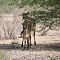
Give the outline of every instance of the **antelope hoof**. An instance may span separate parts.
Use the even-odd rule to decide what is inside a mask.
[[[36,42],[34,42],[34,45],[36,45]]]
[[[22,41],[21,47],[23,47],[23,43]]]

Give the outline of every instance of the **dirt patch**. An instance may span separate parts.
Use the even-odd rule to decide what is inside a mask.
[[[33,46],[29,47],[28,51],[29,50],[34,51],[39,51],[44,50],[44,51],[48,50],[49,51],[53,50],[56,51],[60,51],[60,43],[55,43],[51,44],[37,44],[36,46],[32,45]],[[24,49],[21,47],[21,44],[16,43],[18,44],[0,44],[0,50],[4,50],[2,49],[9,50],[16,50],[14,49],[19,50],[27,50],[26,48]]]
[[[49,60],[53,59],[60,60],[60,51],[27,51],[15,50],[0,50],[2,52],[8,56],[7,60],[8,60],[9,57],[9,60]]]

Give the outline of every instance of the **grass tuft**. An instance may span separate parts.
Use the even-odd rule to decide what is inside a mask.
[[[53,60],[57,60],[54,58],[50,59]]]
[[[0,54],[0,58],[1,60],[4,56],[1,52]]]

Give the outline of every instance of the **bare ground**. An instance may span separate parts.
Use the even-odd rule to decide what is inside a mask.
[[[25,49],[24,51],[22,47],[21,49],[21,43],[22,39],[20,38],[19,38],[15,40],[0,40],[0,52],[1,52],[5,55],[4,58],[0,59],[1,60],[52,60],[52,59],[56,60],[60,60],[60,37],[58,36],[46,36],[40,37],[36,36],[36,40],[37,44],[35,47],[33,44],[33,36],[32,39],[32,46],[28,49],[30,50]],[[13,42],[17,42],[19,44],[14,45],[10,44]],[[38,38],[37,39],[37,37],[38,37]]]

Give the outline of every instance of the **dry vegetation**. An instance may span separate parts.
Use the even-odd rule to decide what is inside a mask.
[[[0,5],[1,8],[0,9],[0,60],[60,60],[60,27],[58,26],[57,28],[55,25],[53,29],[55,30],[49,30],[51,29],[48,30],[48,26],[44,31],[43,29],[40,33],[40,31],[42,27],[42,25],[41,24],[37,24],[36,29],[36,39],[37,45],[36,46],[32,45],[31,48],[28,49],[30,50],[25,49],[24,51],[22,47],[21,49],[21,46],[22,38],[18,38],[20,37],[20,34],[22,30],[22,24],[21,23],[23,22],[22,17],[23,16],[21,16],[23,12],[33,11],[34,9],[32,7],[26,6],[25,7],[20,9],[16,8],[15,4],[14,6],[11,6],[11,7],[6,5],[6,8],[5,7],[5,5],[1,5],[3,6]],[[32,43],[33,45],[34,40],[33,42],[33,34],[32,36]],[[39,10],[42,10],[42,8],[39,8]],[[15,43],[17,44],[12,44],[12,42]],[[6,3],[5,2],[7,1],[7,0],[6,1],[3,3],[8,4]],[[4,9],[2,8],[3,7],[4,7]],[[4,11],[3,13],[1,12]],[[9,9],[7,8],[9,7]],[[47,29],[48,31],[46,31]]]
[[[41,36],[41,35],[43,32],[44,31],[40,32],[38,31],[42,28],[39,27],[42,27],[38,24],[37,23],[36,30],[36,40],[37,44],[35,47],[33,44],[29,50],[24,49],[26,50],[24,50],[22,49],[20,44],[21,44],[22,39],[20,38],[19,38],[21,30],[22,32],[22,27],[21,23],[23,22],[22,19],[22,17],[20,16],[16,16],[13,14],[14,15],[8,14],[8,15],[7,17],[7,13],[4,17],[4,15],[0,17],[0,51],[2,54],[1,56],[0,54],[1,60],[30,60],[28,59],[33,60],[55,60],[53,59],[58,60],[60,59],[60,32],[59,27],[57,27],[57,31],[55,30],[50,30],[43,35],[45,36]],[[17,42],[17,44],[15,45],[10,43],[12,43],[13,42]],[[33,43],[33,34],[32,36],[32,45]]]

